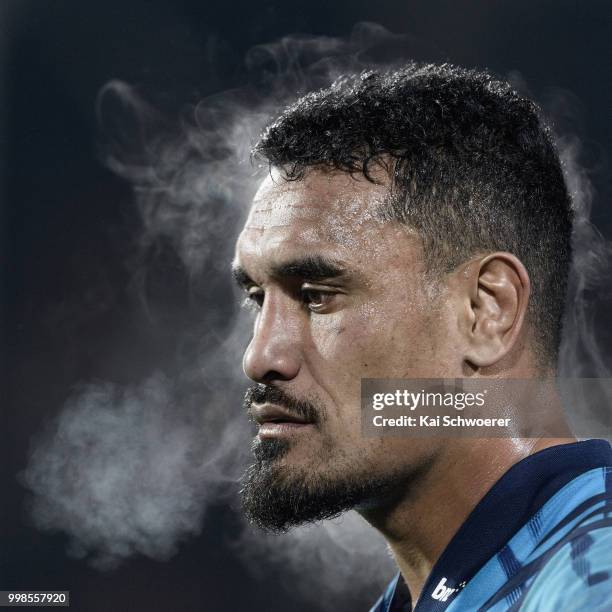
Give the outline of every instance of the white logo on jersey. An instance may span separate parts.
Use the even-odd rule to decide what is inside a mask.
[[[449,596],[456,592],[458,589],[445,586],[447,578],[443,577],[438,584],[432,593],[431,596],[434,600],[438,600],[442,602],[446,602]]]

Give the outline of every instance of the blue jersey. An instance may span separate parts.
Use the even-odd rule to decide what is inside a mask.
[[[549,448],[530,456],[513,466],[492,488],[474,509],[441,555],[424,586],[414,612],[520,611],[525,612],[597,612],[612,611],[612,450],[605,440],[589,440]],[[370,612],[409,612],[413,610],[409,592],[399,573]]]

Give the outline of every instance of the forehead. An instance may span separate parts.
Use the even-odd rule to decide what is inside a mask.
[[[246,222],[237,244],[237,261],[244,266],[251,259],[271,258],[278,259],[291,256],[310,255],[314,251],[328,255],[355,260],[358,254],[371,258],[377,258],[383,250],[387,255],[397,248],[406,256],[407,241],[414,240],[414,233],[409,231],[405,225],[382,220],[379,211],[389,195],[388,178],[381,179],[378,185],[360,176],[352,176],[346,173],[317,170],[310,170],[301,180],[287,181],[276,173],[263,180],[255,196]]]

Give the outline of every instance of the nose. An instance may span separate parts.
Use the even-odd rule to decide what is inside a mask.
[[[284,303],[282,296],[273,296],[269,291],[256,320],[253,337],[244,355],[243,366],[246,375],[255,382],[265,383],[277,380],[290,380],[296,377],[300,369],[301,363],[301,350],[300,341],[299,318],[290,304]]]

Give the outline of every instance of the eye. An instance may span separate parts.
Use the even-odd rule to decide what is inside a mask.
[[[263,304],[264,298],[264,292],[260,287],[252,286],[246,290],[246,296],[243,302],[243,306],[250,309],[259,310]]]
[[[334,296],[334,293],[316,288],[302,287],[301,292],[302,299],[305,305],[313,312],[320,312],[329,306]]]

